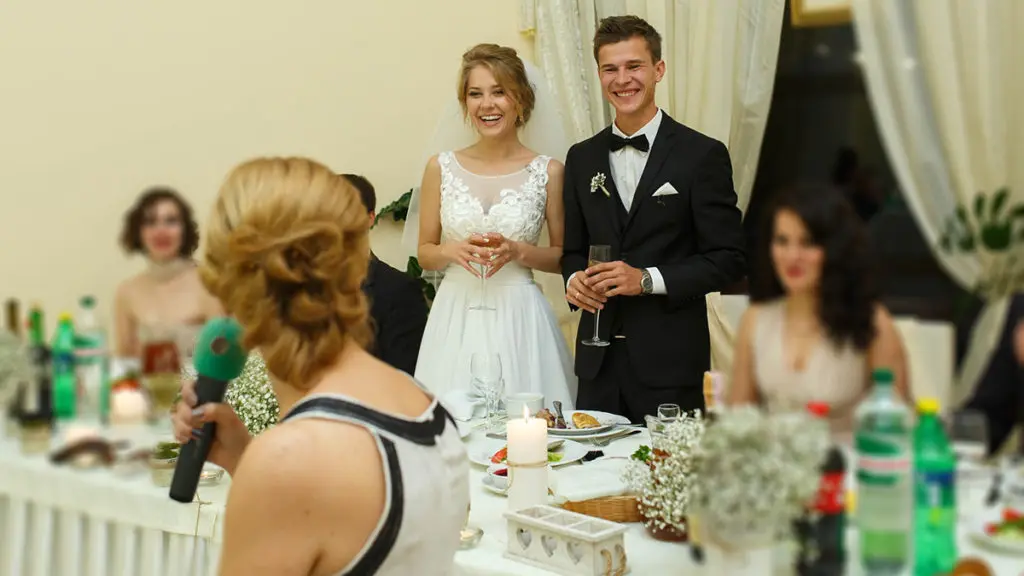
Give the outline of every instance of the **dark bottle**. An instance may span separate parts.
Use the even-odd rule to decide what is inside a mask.
[[[821,470],[821,480],[818,496],[812,507],[803,518],[796,522],[795,531],[799,547],[796,562],[796,572],[801,576],[841,576],[845,573],[846,557],[845,549],[846,519],[845,482],[846,464],[841,450],[833,445],[829,449]],[[827,417],[830,408],[825,403],[812,403],[807,406],[810,412],[821,418]]]
[[[54,419],[52,401],[52,367],[50,349],[45,345],[42,310],[34,305],[29,314],[29,352],[34,373],[24,387],[18,412],[22,452],[28,454],[46,453],[49,449]]]

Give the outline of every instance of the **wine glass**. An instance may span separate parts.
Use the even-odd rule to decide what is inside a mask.
[[[498,410],[497,404],[501,397],[504,389],[500,356],[495,353],[476,352],[472,354],[470,370],[472,387],[484,398],[486,410],[486,429],[491,430],[495,423],[495,416]]]
[[[493,310],[496,309],[488,304],[486,291],[487,279],[487,275],[490,268],[490,264],[474,264],[474,267],[478,268],[480,273],[480,290],[478,303],[470,306],[467,310]]]
[[[680,418],[681,414],[681,410],[680,406],[676,404],[666,403],[658,406],[658,418],[663,421],[670,422],[674,421]]]
[[[591,245],[589,249],[588,268],[600,263],[611,261],[611,247],[608,245]],[[599,332],[600,308],[594,313],[594,328],[593,337],[581,342],[583,345],[599,347],[604,347],[610,345],[610,342],[601,338]]]

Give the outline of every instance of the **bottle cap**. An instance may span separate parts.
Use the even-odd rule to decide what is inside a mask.
[[[88,295],[80,298],[79,304],[84,308],[93,308],[95,305],[95,299],[92,295]]]
[[[893,385],[894,378],[892,370],[888,368],[875,368],[872,373],[872,380],[877,385]]]
[[[940,406],[937,399],[929,397],[925,397],[918,400],[918,411],[922,414],[937,414]]]
[[[828,404],[823,402],[811,402],[807,404],[807,410],[811,413],[819,417],[823,418],[829,416],[830,408]]]

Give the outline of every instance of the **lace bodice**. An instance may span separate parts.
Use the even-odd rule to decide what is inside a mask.
[[[537,245],[544,224],[547,194],[546,187],[548,181],[547,168],[550,157],[537,155],[524,169],[507,175],[485,176],[469,172],[460,165],[453,152],[443,152],[438,157],[441,173],[441,222],[445,237],[452,240],[462,240],[475,233],[497,232],[512,240]]]

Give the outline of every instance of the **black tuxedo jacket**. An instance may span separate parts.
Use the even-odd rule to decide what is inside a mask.
[[[371,255],[368,273],[362,289],[370,301],[370,312],[374,333],[374,339],[371,349],[375,356],[397,369],[414,374],[420,345],[426,324],[428,310],[424,296],[416,280]]]
[[[730,157],[724,144],[685,126],[664,115],[630,208],[627,212],[614,185],[609,158],[610,127],[571,148],[567,154],[564,185],[565,231],[562,268],[564,279],[587,267],[589,245],[610,244],[613,258],[637,268],[657,267],[665,282],[668,295],[622,296],[610,298],[601,314],[600,329],[602,337],[624,336],[631,365],[641,383],[654,387],[702,386],[703,374],[710,366],[710,347],[705,294],[722,290],[745,275],[744,236],[733,183]],[[578,341],[593,335],[593,317],[585,312],[577,332],[576,373],[581,379],[593,380],[600,370],[607,348],[583,346]],[[604,174],[608,197],[599,189],[591,192],[591,183],[596,174]],[[679,194],[653,197],[655,191],[668,182]]]

